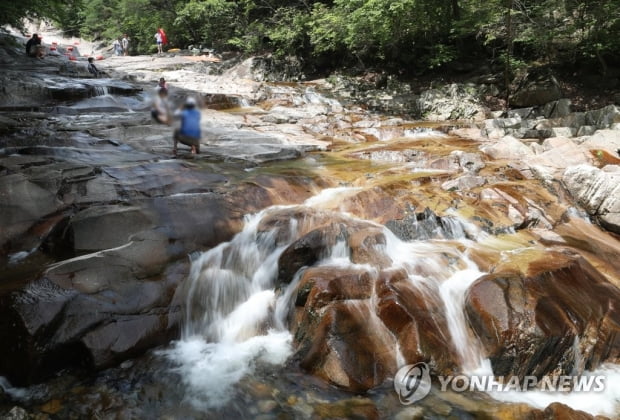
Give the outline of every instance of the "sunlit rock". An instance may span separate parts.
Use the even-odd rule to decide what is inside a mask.
[[[481,148],[482,151],[494,159],[507,159],[516,160],[525,159],[533,155],[532,150],[527,146],[517,139],[511,136],[505,136],[498,141],[498,142],[491,145],[483,145]]]
[[[598,219],[603,227],[613,232],[620,233],[620,166],[607,166],[602,170],[592,166],[586,165],[573,166],[566,170],[562,179],[567,188],[580,205],[582,205],[587,212]]]

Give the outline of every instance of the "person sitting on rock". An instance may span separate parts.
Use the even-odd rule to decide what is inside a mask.
[[[101,73],[95,65],[94,63],[94,59],[93,57],[89,57],[88,60],[88,64],[87,68],[90,74],[91,73],[94,77],[98,77],[102,74]]]
[[[171,113],[169,104],[167,99],[168,95],[168,90],[163,87],[159,87],[157,95],[155,98],[151,112],[152,117],[158,122],[162,124],[170,125],[171,121]]]
[[[177,151],[177,143],[179,142],[191,147],[191,153],[196,154],[200,153],[200,140],[201,136],[200,123],[201,116],[200,112],[197,108],[195,99],[189,96],[186,100],[183,110],[176,114],[181,117],[181,127],[175,130],[173,140],[174,140],[173,153],[176,157]]]
[[[162,77],[159,79],[158,86],[159,88],[163,88],[168,89],[168,85],[164,77]]]
[[[28,56],[36,58],[43,58],[44,53],[44,49],[41,45],[41,38],[38,37],[38,34],[35,33],[26,43],[26,52]]]

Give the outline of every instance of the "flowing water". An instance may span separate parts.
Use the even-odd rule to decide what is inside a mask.
[[[309,219],[313,211],[332,212],[336,218],[355,218],[342,211],[342,199],[357,192],[359,188],[344,187],[327,189],[298,206],[274,206],[247,217],[244,229],[231,240],[194,258],[191,273],[186,285],[186,315],[183,338],[163,353],[174,363],[187,388],[188,399],[194,407],[207,410],[224,406],[228,403],[233,389],[242,378],[253,373],[260,364],[282,365],[292,354],[292,336],[288,329],[287,319],[299,280],[299,273],[285,289],[275,291],[279,255],[303,232],[299,227],[308,221],[292,219],[285,227],[265,231],[260,229],[261,222],[277,213],[306,214]],[[391,260],[392,268],[405,268],[411,282],[430,299],[439,299],[443,302],[449,335],[458,355],[462,374],[492,376],[491,362],[483,356],[477,339],[468,328],[464,313],[465,294],[470,285],[484,274],[464,252],[458,251],[446,236],[466,246],[473,244],[471,237],[485,240],[488,236],[475,227],[455,217],[426,229],[432,233],[422,241],[402,241],[380,224],[387,240],[382,252]],[[620,370],[614,366],[606,366],[593,374],[606,374],[608,385],[604,393],[552,393],[540,391],[518,392],[489,392],[498,401],[523,402],[542,409],[555,400],[592,413],[613,414],[620,394]],[[367,322],[371,329],[382,336],[382,341],[393,350],[398,366],[406,364],[396,339],[377,318],[376,299],[348,302],[363,314],[371,314]],[[316,265],[336,268],[353,267],[346,244],[339,240]],[[445,255],[450,255],[456,263],[445,265]],[[367,265],[362,267],[372,274],[374,268]],[[424,265],[424,276],[418,275],[420,266]]]
[[[156,361],[148,361],[155,367],[163,360],[168,362],[160,372],[165,381],[180,378],[182,389],[175,392],[158,390],[171,405],[178,405],[180,397],[198,413],[217,413],[230,405],[233,398],[239,398],[236,390],[250,382],[278,383],[271,376],[271,372],[283,373],[282,367],[294,357],[294,345],[289,323],[302,271],[298,271],[288,284],[278,288],[278,260],[287,247],[314,227],[315,220],[331,219],[377,227],[385,237],[385,243],[375,247],[390,269],[404,270],[411,285],[430,301],[439,302],[444,311],[447,339],[455,350],[461,372],[466,375],[492,375],[491,363],[483,355],[480,343],[468,326],[464,311],[465,296],[469,287],[485,273],[474,261],[468,250],[484,243],[502,253],[501,239],[484,232],[456,210],[449,209],[441,219],[429,217],[411,222],[417,236],[410,240],[402,240],[375,219],[367,220],[357,214],[350,200],[380,178],[415,180],[443,175],[445,170],[418,166],[417,161],[397,160],[401,155],[384,150],[375,150],[375,158],[392,160],[387,164],[356,160],[341,156],[320,159],[314,162],[316,171],[339,175],[345,186],[325,189],[299,205],[273,206],[246,217],[243,229],[233,239],[205,252],[191,256],[191,272],[181,289],[186,301],[182,337],[169,347],[157,352]],[[620,397],[620,367],[606,364],[592,374],[607,377],[605,392],[592,393],[509,392],[488,392],[496,401],[523,402],[542,409],[555,400],[594,414],[617,414]],[[385,326],[378,316],[378,299],[373,286],[370,299],[345,301],[346,305],[361,317],[366,316],[367,326],[387,348],[393,349],[393,358],[397,368],[406,364],[397,339]],[[430,127],[372,127],[364,131],[381,145],[395,139],[403,149],[410,147],[408,141],[446,141],[446,136]],[[379,270],[370,264],[354,263],[348,246],[343,240],[336,240],[314,265],[327,268],[364,270],[375,281]],[[74,108],[138,109],[146,100],[111,95],[103,88],[97,88],[95,96],[79,103]],[[334,389],[315,391],[322,387],[291,367],[287,374],[309,386],[300,385],[294,392],[310,394],[317,405],[328,401],[329,396],[347,398]],[[45,391],[35,387],[29,391],[14,388],[0,377],[0,387],[17,400],[27,400]],[[301,100],[311,104],[324,103],[325,99],[309,88]],[[295,416],[310,418],[313,409],[301,407]],[[404,170],[404,174],[391,172],[396,163]],[[10,258],[16,262],[28,255],[14,254]],[[381,388],[374,395],[382,392],[393,397],[392,391]],[[185,417],[173,408],[171,417]],[[285,223],[270,224],[275,218],[281,218]],[[421,194],[428,194],[420,181]],[[249,418],[257,413],[248,408]],[[275,389],[270,398],[282,391]],[[393,412],[403,408],[391,406]]]

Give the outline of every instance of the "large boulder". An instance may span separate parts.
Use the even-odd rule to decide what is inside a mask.
[[[166,259],[152,253],[152,241],[165,240],[165,238],[146,238],[128,246],[131,256],[115,250],[64,262],[50,268],[44,276],[19,290],[0,297],[2,340],[7,344],[3,346],[0,368],[3,374],[15,385],[24,385],[41,380],[61,369],[69,367],[102,368],[136,355],[153,346],[167,342],[177,333],[181,316],[179,304],[171,306],[172,294],[189,270],[187,264],[172,265],[164,272],[161,268]],[[154,271],[161,271],[156,277],[149,276]]]
[[[33,225],[45,216],[54,213],[63,207],[63,203],[58,200],[56,192],[29,179],[25,174],[16,173],[0,177],[0,211],[3,227],[0,231],[0,246],[24,233]]]
[[[491,359],[493,370],[496,375],[528,375],[569,374],[597,368],[604,361],[617,361],[620,356],[620,312],[615,304],[620,298],[620,289],[608,282],[598,271],[582,258],[558,254],[553,258],[546,258],[544,263],[531,265],[527,273],[521,275],[508,272],[499,272],[483,276],[472,285],[466,296],[466,312],[472,328],[481,341],[487,356]]]
[[[481,87],[470,84],[458,85],[460,84],[450,84],[438,89],[431,89],[423,92],[416,98],[414,107],[416,115],[428,120],[439,121],[454,119],[470,119],[481,120],[485,117],[487,110],[482,104],[480,99],[487,87],[483,85]]]
[[[277,287],[292,281],[295,275],[301,268],[309,267],[339,251],[335,247],[337,243],[341,243],[342,252],[349,255],[352,262],[358,264],[371,264],[378,267],[385,267],[390,265],[391,261],[385,253],[381,251],[385,244],[386,240],[382,229],[369,223],[356,223],[346,224],[342,222],[328,224],[309,232],[289,245],[280,256],[278,263],[278,276]]]
[[[349,390],[360,391],[372,388],[380,384],[396,371],[396,356],[394,343],[372,311],[369,302],[372,292],[374,280],[370,274],[362,270],[325,268],[318,267],[306,270],[297,288],[296,309],[296,320],[293,324],[293,331],[298,348],[297,353],[303,368],[333,383]]]
[[[520,82],[518,87],[509,100],[512,106],[518,107],[541,106],[554,101],[561,99],[562,95],[561,89],[558,82],[554,76],[545,72],[533,71],[526,74]]]
[[[616,233],[620,233],[620,192],[620,166],[615,166],[609,165],[601,169],[588,165],[578,165],[567,169],[564,173],[562,180],[567,189],[577,201],[589,214],[597,219],[604,228]]]
[[[449,334],[443,304],[435,291],[414,286],[405,271],[389,269],[378,273],[361,268],[336,268],[332,266],[310,267],[303,272],[296,288],[295,306],[290,319],[297,349],[296,354],[302,368],[342,388],[356,392],[368,390],[381,384],[395,373],[400,362],[412,363],[423,361],[430,363],[435,371],[446,372],[456,368],[459,362]]]

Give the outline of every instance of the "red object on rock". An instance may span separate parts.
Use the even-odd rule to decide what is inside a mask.
[[[103,60],[104,58],[104,56],[102,55],[98,55],[97,57],[96,55],[96,60]]]

